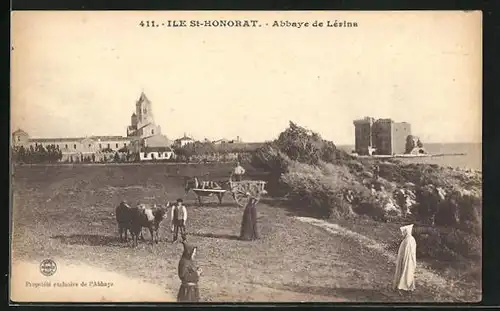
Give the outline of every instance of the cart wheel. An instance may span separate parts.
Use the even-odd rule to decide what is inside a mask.
[[[244,194],[245,193],[235,192],[237,193],[233,193],[233,197],[237,204],[237,205],[241,207],[245,207],[247,204],[249,200],[249,197]]]

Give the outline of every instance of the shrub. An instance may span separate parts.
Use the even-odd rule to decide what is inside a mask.
[[[457,216],[459,224],[459,228],[463,230],[474,234],[480,237],[482,229],[481,227],[482,203],[481,198],[479,194],[469,191],[465,191],[458,189],[451,192],[447,199],[453,205],[457,212]]]
[[[307,210],[318,210],[322,216],[349,214],[356,213],[366,215],[378,220],[396,220],[403,216],[401,203],[406,204],[407,200],[403,198],[396,203],[394,196],[395,190],[410,187],[415,196],[414,201],[409,203],[414,218],[429,225],[450,226],[478,235],[481,233],[481,173],[440,167],[434,164],[406,164],[398,159],[378,160],[354,159],[343,151],[337,149],[334,143],[324,140],[316,133],[290,122],[289,126],[276,140],[265,144],[252,153],[250,162],[253,167],[268,173],[268,190],[271,195],[278,196],[286,195]],[[343,195],[348,188],[354,198],[347,207]],[[368,188],[372,185],[378,190],[374,196]],[[470,190],[470,194],[465,195],[457,192],[463,189]],[[373,173],[373,162],[378,166],[378,174]],[[443,191],[448,194],[443,197],[438,191]]]
[[[417,261],[428,260],[437,268],[447,268],[452,264],[458,266],[460,265],[475,266],[479,264],[481,260],[481,241],[480,237],[458,229],[437,227],[421,226],[417,224],[414,228],[413,235],[417,244]],[[388,243],[388,247],[392,252],[396,253],[402,238],[400,235],[394,234]]]
[[[425,185],[425,186],[417,188],[416,195],[416,199],[417,203],[413,210],[415,215],[417,219],[434,226],[435,218],[436,214],[438,213],[439,207],[442,201],[437,189],[434,185]]]
[[[390,181],[403,182],[405,179],[404,174],[398,165],[390,162],[379,163],[379,176],[385,179]]]
[[[370,217],[375,220],[384,220],[384,214],[383,205],[379,198],[375,195],[373,195],[367,190],[361,190],[356,193],[357,201],[354,207],[354,212],[360,215],[365,215]]]
[[[37,145],[36,147],[30,146],[28,149],[23,146],[15,147],[12,148],[12,161],[20,163],[54,163],[62,160],[62,151],[52,144],[45,147],[41,145]]]
[[[317,164],[321,161],[324,161],[334,163],[345,161],[351,158],[344,150],[338,150],[333,142],[322,139],[319,134],[301,127],[290,121],[288,128],[279,135],[278,139],[274,141],[275,145],[292,160],[313,165]]]
[[[417,242],[417,255],[423,259],[437,259],[443,261],[447,261],[476,260],[480,260],[481,256],[481,241],[478,237],[463,231],[457,229],[431,228],[424,228],[416,231],[414,235]]]
[[[345,168],[332,165],[313,166],[293,161],[286,174],[282,175],[281,179],[282,183],[286,185],[289,190],[288,197],[293,200],[296,204],[300,204],[304,209],[308,209],[312,214],[326,218],[332,218],[347,217],[354,214],[349,203],[344,201],[344,191],[351,186],[352,178],[349,173]]]
[[[282,174],[286,172],[291,161],[286,154],[282,152],[272,143],[267,143],[252,153],[251,161],[251,165],[255,168],[269,173],[267,181],[268,182],[267,189],[270,195],[279,196],[285,195],[287,191],[280,183],[280,178]]]

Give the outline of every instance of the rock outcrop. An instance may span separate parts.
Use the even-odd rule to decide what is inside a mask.
[[[423,146],[423,144],[419,138],[419,137],[411,135],[408,135],[406,141],[405,153],[408,154],[425,154],[426,152]]]

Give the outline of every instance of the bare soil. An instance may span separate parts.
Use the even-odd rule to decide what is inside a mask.
[[[111,272],[85,264],[65,261],[58,258],[56,260],[58,269],[55,274],[51,276],[40,275],[39,262],[22,261],[18,260],[12,264],[11,299],[16,302],[30,302],[34,301],[41,302],[139,302],[143,301],[156,302],[175,302],[175,293],[169,293],[161,286],[141,281],[115,272]]]
[[[155,245],[142,241],[137,249],[119,241],[114,211],[119,202],[125,199],[130,203],[147,202],[161,204],[182,196],[188,206],[188,241],[198,247],[197,263],[205,271],[199,283],[202,301],[235,302],[338,302],[342,301],[361,302],[395,302],[399,301],[430,302],[456,301],[476,298],[463,297],[459,288],[440,287],[437,283],[421,282],[413,296],[401,297],[389,288],[392,280],[394,265],[388,258],[361,241],[344,234],[333,234],[321,227],[296,219],[282,208],[262,203],[258,205],[259,221],[262,239],[254,242],[238,241],[242,211],[229,196],[225,196],[223,205],[217,205],[215,200],[202,206],[197,206],[194,195],[184,196],[182,177],[189,175],[203,176],[207,170],[214,176],[224,176],[226,169],[218,167],[200,168],[152,165],[148,166],[42,167],[17,167],[14,172],[13,185],[14,196],[12,249],[14,261],[36,263],[46,258],[51,258],[58,262],[92,267],[84,273],[89,278],[105,277],[104,273],[115,273],[118,282],[127,283],[133,292],[146,292],[150,286],[163,289],[162,299],[168,300],[176,295],[180,282],[177,276],[177,266],[182,250],[182,244],[172,244],[168,220],[160,227],[160,243]],[[116,274],[135,281],[120,281]],[[133,296],[124,294],[121,298],[126,300]],[[111,302],[118,298],[110,295]],[[61,269],[57,275],[64,275]]]

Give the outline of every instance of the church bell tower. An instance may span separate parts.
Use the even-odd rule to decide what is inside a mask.
[[[150,101],[143,92],[142,92],[140,97],[136,103],[136,112],[138,127],[139,128],[145,125],[152,123],[154,123],[154,120],[151,107],[152,106]]]

